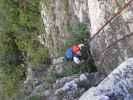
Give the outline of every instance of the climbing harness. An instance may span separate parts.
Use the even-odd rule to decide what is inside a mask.
[[[131,0],[127,2],[120,10],[107,20],[107,21],[95,34],[91,37],[89,41],[91,41],[95,36],[99,34],[99,32],[103,30],[105,27],[106,26],[116,17],[122,13],[122,11],[123,11],[131,4],[133,0]]]

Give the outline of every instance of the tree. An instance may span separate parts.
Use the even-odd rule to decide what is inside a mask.
[[[25,52],[26,54],[30,54],[30,55],[32,59],[29,60],[29,63],[35,62],[32,64],[39,65],[36,63],[40,63],[40,59],[44,58],[45,59],[47,57],[41,57],[44,56],[49,56],[45,54],[48,54],[47,50],[42,46],[38,43],[37,36],[44,31],[43,29],[43,25],[40,14],[39,10],[39,6],[40,0],[0,0],[0,46],[0,72],[1,70],[0,76],[1,80],[3,80],[5,88],[4,91],[5,89],[6,94],[10,95],[10,96],[14,94],[18,88],[17,86],[25,79],[25,75],[26,67],[20,66],[23,64],[25,64],[26,66],[27,61],[24,61],[22,53]],[[45,50],[46,52],[43,54],[42,50]]]

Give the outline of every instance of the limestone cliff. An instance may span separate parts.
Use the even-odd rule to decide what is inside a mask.
[[[133,19],[133,2],[131,3],[130,3],[126,9],[122,12],[98,34],[92,39],[90,43],[92,54],[94,58],[95,62],[98,67],[99,70],[104,70],[108,73],[113,70],[116,66],[124,60],[128,58],[133,56],[132,49],[133,38],[132,34],[133,32],[132,28],[133,22],[132,17]],[[107,20],[115,13],[119,11],[129,0],[115,0],[115,2],[110,2],[114,0],[103,1],[105,0],[96,0],[98,4],[99,13],[98,15],[94,14],[91,14],[89,15],[93,17],[89,20],[91,20],[92,32],[90,33],[95,33],[98,29],[102,27]],[[100,23],[96,20],[101,20],[101,22]],[[93,8],[91,9],[95,9],[94,5]],[[97,18],[99,19],[95,19],[94,16]]]
[[[94,87],[90,89],[86,92],[84,94],[79,100],[132,100],[133,98],[133,81],[132,83],[133,76],[132,78],[133,74],[133,59],[131,58],[127,60],[120,65],[105,78],[97,87]]]
[[[59,58],[59,64],[60,62],[60,57],[62,55],[63,57],[62,52],[65,47],[65,41],[68,39],[73,39],[74,35],[70,33],[69,29],[76,25],[80,23],[84,23],[90,29],[90,33],[91,39],[87,35],[88,41],[86,44],[90,46],[91,53],[92,55],[98,70],[98,74],[93,73],[88,75],[90,77],[87,81],[88,84],[91,84],[89,88],[94,85],[96,85],[105,77],[104,74],[108,74],[112,71],[122,62],[126,59],[130,57],[133,57],[133,21],[133,2],[128,5],[121,13],[97,34],[95,34],[108,20],[111,17],[123,7],[129,0],[42,0],[40,3],[41,16],[43,20],[44,26],[45,31],[41,33],[38,37],[38,38],[40,42],[43,46],[48,48],[49,52],[51,58],[55,58],[55,62],[57,67],[61,66],[57,63]],[[27,86],[25,90],[26,91],[24,95],[25,96],[25,100],[30,100],[28,99],[32,96],[41,95],[42,99],[51,100],[58,100],[55,92],[56,90],[64,89],[63,86],[66,86],[67,82],[74,83],[75,86],[75,81],[79,80],[80,82],[80,75],[77,75],[75,80],[75,77],[71,79],[71,76],[66,77],[59,80],[54,80],[55,84],[50,85],[51,88],[45,87],[48,85],[45,81],[46,77],[49,73],[51,74],[49,70],[54,70],[54,72],[56,68],[52,66],[52,67],[48,68],[40,69],[33,71],[29,67],[29,70],[27,76],[27,80],[25,80],[25,84],[26,83],[30,82]],[[70,93],[60,99],[61,100],[78,100],[79,98],[79,93],[77,97],[73,96],[70,95],[71,91]],[[77,89],[81,90],[80,93],[84,93],[85,89],[82,92],[82,90],[83,89],[79,88]],[[108,81],[113,83],[113,78],[112,78]],[[104,73],[103,77],[100,72]],[[92,79],[92,80],[93,81],[89,82],[88,81]],[[60,73],[62,70],[61,71],[57,69]],[[69,91],[69,87],[67,87],[67,88]],[[45,79],[42,79],[43,76]],[[61,58],[61,62],[62,61],[62,57]],[[21,99],[23,100],[23,95],[22,98]],[[77,68],[74,67],[76,70]],[[58,89],[57,88],[56,86],[58,86]],[[73,99],[71,98],[76,97]],[[105,84],[107,84],[106,81]],[[130,70],[129,68],[128,71]],[[36,76],[38,77],[33,77]],[[97,76],[99,77],[94,77]],[[85,99],[80,99],[83,100]]]
[[[63,46],[64,42],[66,38],[71,36],[67,32],[67,28],[68,26],[73,24],[74,23],[82,22],[86,24],[90,27],[91,34],[92,38],[96,32],[103,26],[105,22],[125,5],[129,0],[113,0],[107,0],[109,1],[101,0],[55,0],[57,1],[51,0],[46,3],[47,2],[46,1],[41,4],[42,9],[41,12],[45,27],[46,32],[42,35],[44,40],[44,44],[48,47],[51,53],[51,56],[58,56],[62,46]],[[99,70],[103,70],[108,73],[111,71],[119,64],[127,58],[133,56],[132,49],[132,35],[133,29],[132,31],[133,22],[132,24],[133,12],[133,1],[125,10],[110,23],[97,35],[90,41],[90,45],[92,54],[96,64]]]
[[[41,5],[41,13],[43,20],[45,28],[45,31],[40,37],[42,41],[42,45],[43,44],[47,47],[48,47],[52,58],[53,57],[57,57],[59,56],[62,49],[64,45],[64,41],[71,38],[73,36],[69,33],[68,32],[70,27],[81,22],[88,24],[88,28],[89,26],[89,21],[88,8],[86,0],[52,0],[48,1],[46,0],[42,0]]]
[[[40,39],[43,45],[44,45],[49,48],[50,53],[52,57],[56,57],[60,56],[60,51],[61,53],[63,46],[64,48],[64,41],[72,37],[72,35],[68,33],[69,27],[70,26],[71,27],[75,24],[82,23],[86,24],[90,29],[91,41],[88,37],[88,45],[90,45],[91,53],[95,62],[96,65],[99,72],[105,72],[103,73],[108,74],[112,71],[121,63],[125,60],[130,57],[133,57],[133,26],[133,2],[126,6],[124,10],[118,15],[99,32],[96,34],[99,29],[116,13],[122,9],[129,0],[48,0],[50,1],[43,0],[41,3],[41,13],[45,27],[45,32],[40,35]]]
[[[66,38],[64,38],[67,31],[68,19],[67,11],[68,5],[66,0],[52,0],[46,1],[48,0],[42,0],[41,5],[41,13],[43,20],[45,28],[45,32],[40,36],[42,38],[43,42],[42,42],[45,46],[49,48],[49,50],[51,57],[58,57],[60,54],[59,53],[61,50],[63,46],[64,40]]]

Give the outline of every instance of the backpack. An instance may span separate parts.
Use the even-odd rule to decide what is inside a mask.
[[[67,48],[65,55],[67,59],[72,59],[73,58],[72,49],[71,48]]]

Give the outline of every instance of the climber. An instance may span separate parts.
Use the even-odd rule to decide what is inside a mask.
[[[81,58],[82,55],[81,50],[84,45],[85,44],[77,44],[79,45],[74,45],[69,48],[68,47],[65,54],[65,58],[68,60],[74,60],[72,61],[76,64],[80,64],[83,60]]]

